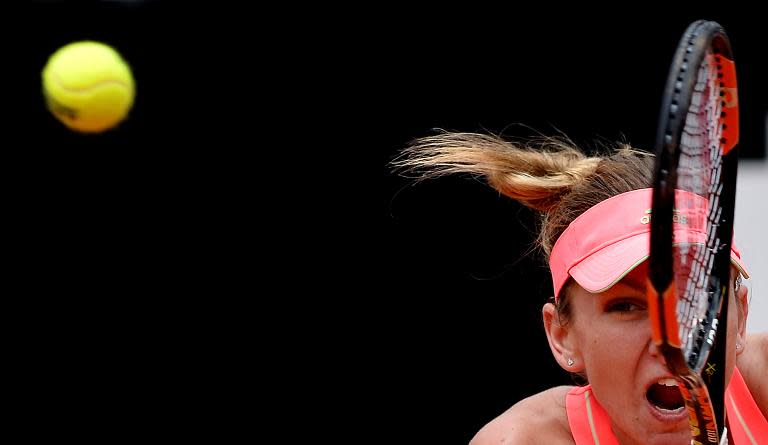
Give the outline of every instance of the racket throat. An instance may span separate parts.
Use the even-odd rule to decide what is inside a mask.
[[[703,444],[720,445],[721,443],[716,420],[709,394],[706,387],[699,376],[691,374],[686,375],[679,375],[677,379],[681,382],[680,389],[689,417],[689,424],[691,432],[692,444]]]

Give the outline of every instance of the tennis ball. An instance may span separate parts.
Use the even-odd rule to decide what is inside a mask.
[[[79,41],[63,46],[51,55],[42,71],[42,86],[48,108],[54,116],[72,130],[88,133],[102,132],[113,127],[126,118],[133,104],[135,95],[135,84],[130,67],[117,51],[109,45],[93,41]]]

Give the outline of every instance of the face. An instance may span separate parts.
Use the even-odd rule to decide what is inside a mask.
[[[690,442],[688,419],[681,397],[660,353],[652,343],[646,296],[647,264],[642,264],[606,292],[593,295],[574,283],[569,290],[568,297],[571,305],[570,318],[563,328],[547,329],[555,355],[562,354],[562,364],[570,357],[575,358],[574,366],[563,366],[570,371],[585,371],[596,397],[611,416],[613,430],[622,444],[639,444],[652,445],[681,444]],[[728,330],[727,379],[732,371],[740,317],[731,291]]]

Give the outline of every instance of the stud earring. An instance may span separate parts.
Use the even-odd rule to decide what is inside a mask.
[[[739,343],[736,344],[736,349],[739,350],[737,349],[741,349],[741,344]]]
[[[569,357],[567,363],[569,367],[574,365],[574,360],[573,359]]]

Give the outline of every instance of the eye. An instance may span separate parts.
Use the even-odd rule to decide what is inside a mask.
[[[606,306],[606,312],[627,313],[642,311],[646,310],[646,303],[643,301],[635,299],[621,299],[610,301]]]

